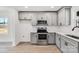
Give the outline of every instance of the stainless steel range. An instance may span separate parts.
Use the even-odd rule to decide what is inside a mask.
[[[38,37],[38,44],[48,44],[48,39],[47,41],[48,37],[47,38],[48,34],[47,29],[46,27],[42,27],[37,29]]]

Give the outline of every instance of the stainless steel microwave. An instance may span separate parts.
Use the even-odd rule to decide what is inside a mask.
[[[37,20],[37,25],[47,25],[47,20]]]

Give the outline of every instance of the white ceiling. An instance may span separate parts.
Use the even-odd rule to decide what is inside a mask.
[[[55,11],[59,10],[62,6],[54,6],[54,8],[51,8],[51,6],[28,6],[28,8],[25,8],[25,6],[10,6],[8,7],[13,8],[19,11]]]

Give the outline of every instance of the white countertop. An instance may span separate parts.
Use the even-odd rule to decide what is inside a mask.
[[[79,36],[71,33],[67,33],[55,32],[56,33],[66,37],[76,41],[79,42],[79,39],[77,39],[67,36],[66,34],[77,36],[79,37]]]

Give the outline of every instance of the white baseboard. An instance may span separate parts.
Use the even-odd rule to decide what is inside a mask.
[[[13,45],[11,46],[17,46],[20,42],[24,42],[28,43],[29,42],[30,44],[30,41],[16,41],[18,42],[13,42]]]

